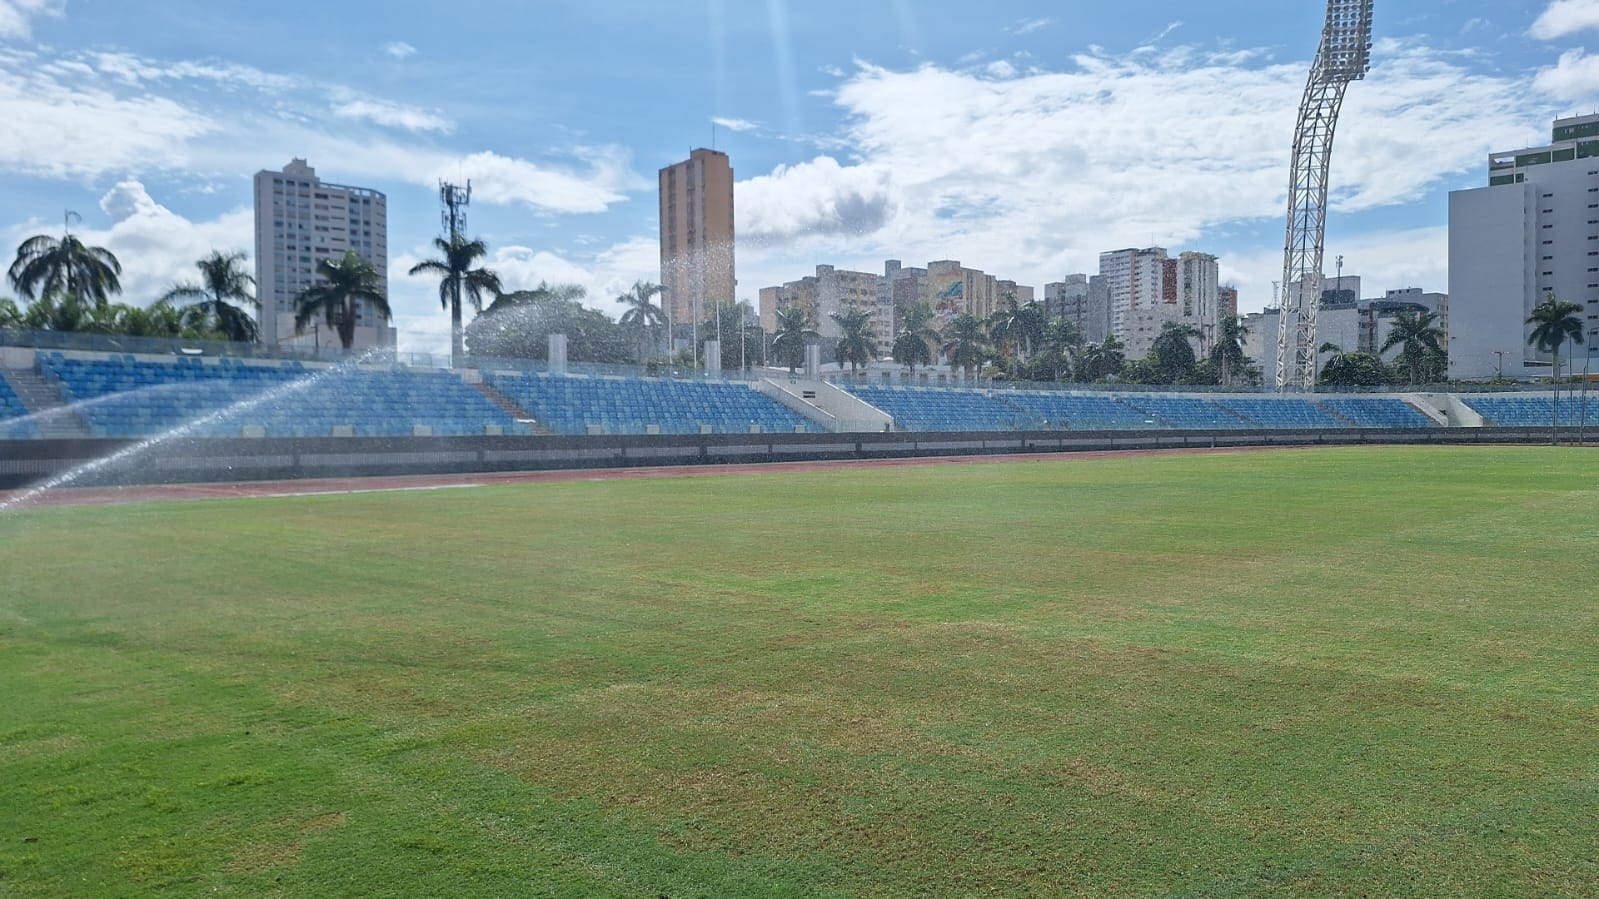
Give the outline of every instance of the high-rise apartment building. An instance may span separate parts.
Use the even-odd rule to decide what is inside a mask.
[[[736,300],[734,209],[734,174],[728,154],[704,148],[692,150],[689,159],[658,170],[661,278],[664,311],[675,334],[680,338],[697,322],[707,318],[714,302]]]
[[[1217,301],[1217,308],[1218,320],[1238,315],[1238,291],[1236,286],[1229,285],[1218,286]]]
[[[1104,277],[1079,273],[1066,275],[1063,281],[1045,284],[1044,312],[1047,320],[1063,318],[1074,323],[1086,342],[1101,342],[1112,333],[1109,297]]]
[[[1161,246],[1142,249],[1124,249],[1100,254],[1100,272],[1108,292],[1112,333],[1124,344],[1129,358],[1140,358],[1148,354],[1166,323],[1178,323],[1193,327],[1198,334],[1196,352],[1204,354],[1212,344],[1219,319],[1219,268],[1215,255],[1190,251],[1172,259]]]
[[[1577,367],[1583,366],[1582,354],[1599,340],[1599,114],[1554,120],[1552,144],[1491,154],[1488,160],[1488,186],[1449,194],[1449,376],[1454,379],[1545,376],[1551,373],[1551,359],[1526,343],[1530,330],[1526,322],[1534,307],[1550,295],[1581,307],[1585,339],[1575,350]]]
[[[1167,251],[1160,246],[1143,249],[1130,248],[1101,253],[1099,259],[1099,275],[1104,278],[1109,298],[1112,332],[1125,343],[1128,339],[1130,319],[1135,310],[1152,309],[1164,299],[1167,265]]]
[[[893,342],[891,314],[885,317],[880,312],[880,288],[882,277],[872,273],[840,270],[830,265],[818,265],[813,275],[775,287],[762,288],[759,293],[761,326],[768,331],[775,330],[776,311],[795,305],[807,309],[817,330],[824,342],[836,341],[843,333],[832,315],[852,310],[867,311],[872,317],[872,327],[879,354],[886,355]],[[824,360],[829,361],[829,349],[824,351]]]
[[[261,341],[270,346],[338,346],[338,336],[329,333],[319,317],[300,336],[294,332],[294,298],[301,290],[315,283],[317,265],[324,260],[338,260],[350,249],[375,267],[387,296],[386,195],[374,190],[322,182],[306,160],[296,158],[280,171],[261,171],[254,176],[256,281],[261,306]],[[358,304],[354,348],[391,347],[396,343],[396,330],[365,302]]]

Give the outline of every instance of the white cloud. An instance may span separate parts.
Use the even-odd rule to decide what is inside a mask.
[[[1554,40],[1587,30],[1599,28],[1599,0],[1554,0],[1533,23],[1528,32],[1531,37],[1544,41]]]
[[[478,178],[483,203],[524,204],[548,213],[589,213],[602,211],[650,185],[633,171],[628,153],[614,146],[565,148],[571,158],[534,161],[490,152],[451,151],[432,144],[411,143],[384,130],[450,133],[454,126],[437,113],[367,96],[341,85],[309,86],[294,78],[235,64],[203,62],[162,62],[122,53],[52,55],[0,49],[0,121],[27,122],[29,127],[0,129],[0,168],[25,175],[69,179],[179,172],[197,178],[232,176],[297,156],[339,161],[343,176],[434,186],[440,176]],[[206,91],[181,90],[179,82],[201,82]],[[327,124],[329,104],[343,122]]]
[[[25,39],[31,37],[31,19],[40,16],[59,16],[64,12],[65,0],[0,0],[0,39],[10,38]]]
[[[729,117],[713,117],[711,121],[718,126],[738,133],[756,131],[760,126],[756,123],[745,119]]]
[[[342,118],[364,120],[382,126],[402,129],[413,132],[428,131],[451,133],[454,128],[453,123],[438,114],[385,101],[361,99],[345,101],[333,107],[334,114]]]
[[[403,60],[415,54],[418,50],[412,45],[403,41],[396,41],[385,44],[383,49],[386,54],[398,60]]]
[[[756,177],[737,184],[737,231],[742,245],[778,244],[807,236],[867,235],[879,229],[892,215],[895,207],[889,170],[874,166],[843,166],[833,157],[821,156],[809,162],[779,167],[770,174]]]
[[[124,291],[118,301],[146,307],[179,280],[196,280],[195,262],[213,250],[249,252],[253,242],[253,213],[247,209],[232,210],[208,221],[191,221],[155,201],[138,180],[125,180],[116,185],[100,199],[101,210],[112,220],[108,228],[74,228],[74,234],[87,244],[111,249],[123,267],[121,282]],[[7,236],[11,245],[35,233],[59,235],[60,222],[46,223],[35,221],[9,228]]]
[[[1587,99],[1599,94],[1599,56],[1588,56],[1582,48],[1562,52],[1556,66],[1539,69],[1534,79],[1534,87],[1543,92],[1558,99],[1570,101]]]
[[[1020,20],[1006,31],[1013,36],[1022,36],[1048,27],[1054,23],[1054,19],[1046,17]]]
[[[1010,78],[931,65],[900,71],[863,63],[834,95],[849,123],[844,138],[855,155],[847,167],[828,157],[739,184],[740,269],[803,275],[817,261],[950,258],[1037,286],[1071,271],[1092,271],[1102,249],[1155,243],[1203,250],[1207,234],[1280,221],[1285,203],[1289,149],[1307,62],[1270,63],[1257,52],[1208,53],[1187,47],[1114,56],[1102,51],[1080,55],[1064,72],[1027,71]],[[1344,214],[1412,202],[1459,174],[1477,170],[1489,151],[1535,139],[1551,111],[1527,102],[1528,79],[1475,72],[1467,59],[1410,42],[1380,41],[1370,77],[1350,88],[1333,167],[1333,209]],[[746,252],[747,237],[766,239]]]

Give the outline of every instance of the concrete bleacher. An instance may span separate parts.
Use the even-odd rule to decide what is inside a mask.
[[[94,437],[149,438],[182,427],[192,436],[242,436],[250,427],[269,437],[330,436],[344,429],[354,436],[408,436],[422,430],[435,436],[482,435],[491,425],[507,433],[518,433],[519,425],[490,401],[450,372],[434,370],[368,369],[355,366],[306,368],[296,363],[280,366],[254,365],[227,358],[211,361],[181,357],[172,362],[143,360],[133,356],[88,359],[41,353],[36,361],[43,377],[60,386],[65,398],[75,406]]]
[[[602,433],[606,434],[791,433],[818,430],[809,421],[742,383],[719,381],[681,381],[645,378],[574,376],[517,372],[484,372],[484,381],[528,411],[541,426],[556,434]]]
[[[1128,394],[1123,399],[1128,405],[1157,417],[1171,427],[1179,429],[1242,429],[1256,427],[1253,423],[1208,400],[1196,398],[1150,394]]]
[[[910,387],[850,386],[849,392],[893,417],[896,429],[906,431],[971,431],[1010,430],[1039,427],[1038,417],[993,395],[972,390]]]
[[[1163,423],[1151,416],[1109,396],[1095,396],[1045,391],[1016,390],[1004,393],[1004,399],[1039,420],[1039,426],[1048,429],[1089,430],[1126,430],[1164,427]]]
[[[1459,398],[1468,406],[1483,416],[1487,424],[1503,427],[1548,427],[1556,418],[1556,402],[1552,396],[1464,395]],[[1563,398],[1559,402],[1558,421],[1568,424],[1573,422],[1583,413],[1578,400]]]
[[[1280,429],[1308,429],[1341,428],[1349,426],[1314,402],[1303,398],[1263,398],[1231,397],[1217,397],[1214,402],[1219,406],[1263,428]]]
[[[40,435],[39,428],[31,421],[24,421],[29,415],[29,411],[4,376],[0,374],[0,439],[30,439]]]
[[[1435,427],[1436,423],[1403,400],[1391,397],[1350,397],[1346,398],[1326,398],[1319,400],[1320,404],[1356,427],[1367,428],[1422,428]]]

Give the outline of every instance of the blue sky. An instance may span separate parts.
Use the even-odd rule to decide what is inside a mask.
[[[599,308],[635,278],[657,278],[655,170],[716,137],[737,168],[740,296],[809,273],[817,262],[877,271],[888,256],[914,264],[945,257],[1032,285],[1096,267],[1099,250],[1151,243],[1218,253],[1247,310],[1265,304],[1279,261],[1292,118],[1323,15],[1318,2],[1092,4],[995,0],[989,2],[736,0],[538,2],[199,2],[195,0],[0,0],[0,239],[58,230],[64,208],[83,214],[82,232],[117,251],[128,270],[128,301],[147,302],[209,249],[251,247],[250,175],[305,155],[324,178],[388,192],[392,271],[419,259],[438,226],[435,180],[444,175],[474,179],[473,231],[488,241],[509,286],[552,280],[582,282]],[[1483,183],[1486,153],[1543,141],[1554,114],[1593,111],[1599,98],[1599,59],[1584,48],[1599,28],[1599,0],[1504,3],[1377,0],[1373,76],[1351,90],[1336,150],[1329,250],[1367,278],[1366,293],[1406,286],[1446,289],[1446,192]],[[434,287],[390,272],[402,348],[430,351],[448,343]]]

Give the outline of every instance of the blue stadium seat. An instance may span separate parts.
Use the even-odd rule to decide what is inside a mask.
[[[1549,427],[1556,417],[1556,402],[1551,396],[1474,395],[1460,397],[1468,406],[1482,415],[1487,424],[1504,427]],[[1558,418],[1562,424],[1574,424],[1582,412],[1578,400],[1562,397],[1559,403]],[[1593,410],[1599,418],[1599,408]]]
[[[1157,417],[1176,429],[1245,429],[1258,427],[1253,423],[1213,402],[1204,399],[1153,394],[1126,394],[1123,399],[1128,405]]]
[[[1349,426],[1309,399],[1296,398],[1220,397],[1213,401],[1219,406],[1265,429],[1313,429],[1344,428]]]
[[[532,414],[537,422],[555,434],[584,434],[593,431],[609,434],[646,434],[653,425],[666,434],[699,434],[707,427],[713,433],[747,433],[751,431],[792,433],[817,430],[809,421],[742,383],[715,381],[679,381],[663,379],[574,376],[528,373],[485,372],[485,380]]]
[[[1039,417],[1023,408],[1006,402],[998,392],[991,394],[976,390],[947,388],[852,386],[847,389],[856,396],[893,417],[896,429],[904,431],[979,431],[1032,429],[1040,426]]]
[[[1391,397],[1357,397],[1353,398],[1322,398],[1318,400],[1319,404],[1357,427],[1364,428],[1423,428],[1436,426],[1435,422],[1402,400]]]

